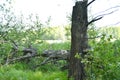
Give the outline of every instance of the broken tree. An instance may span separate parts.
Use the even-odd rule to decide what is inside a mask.
[[[84,58],[85,53],[86,55],[86,51],[89,47],[88,44],[88,40],[87,33],[88,25],[102,18],[103,17],[96,18],[92,20],[89,23],[88,20],[87,7],[93,2],[96,0],[92,0],[92,1],[88,3],[88,0],[84,0],[82,1],[77,1],[74,7],[73,6],[72,19],[71,35],[71,52],[69,58],[69,68],[68,75],[68,79],[73,78],[75,80],[85,80],[86,76],[84,68],[84,63],[81,63],[81,59],[82,58]],[[80,57],[81,57],[81,58],[74,57],[76,56],[76,55]]]

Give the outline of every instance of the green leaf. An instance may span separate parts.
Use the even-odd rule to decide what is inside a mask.
[[[75,56],[75,58],[80,59],[81,58],[80,53],[76,53]]]

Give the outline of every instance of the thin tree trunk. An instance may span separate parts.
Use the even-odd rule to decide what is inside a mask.
[[[84,57],[85,54],[84,51],[85,50],[88,48],[88,44],[87,31],[88,20],[87,13],[87,0],[85,1],[80,1],[76,2],[75,6],[73,7],[72,20],[71,36],[72,37],[71,40],[71,52],[69,62],[69,68],[68,75],[68,79],[73,78],[75,80],[85,80],[86,75],[85,74],[84,65],[85,64],[81,63],[81,58],[76,58],[75,55],[77,54],[82,57]]]

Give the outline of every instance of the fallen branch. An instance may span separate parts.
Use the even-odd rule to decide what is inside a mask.
[[[40,54],[34,55],[32,55],[28,54],[28,55],[17,57],[19,58],[7,59],[7,62],[4,64],[6,65],[10,63],[11,62],[19,60],[22,60],[34,57],[38,56],[42,56]]]
[[[34,69],[42,65],[46,64],[50,62],[55,62],[61,60],[68,60],[68,55],[69,57],[70,51],[68,50],[46,50],[43,52],[44,53],[40,55],[43,57],[48,57],[44,60],[42,60],[44,61],[39,64],[33,67]]]
[[[50,57],[54,59],[63,58],[63,59],[67,59],[69,54],[70,54],[70,50],[46,50],[42,53],[44,54],[40,54],[44,57]]]
[[[6,60],[5,64],[10,64],[8,63],[19,60],[29,59],[26,61],[30,61],[30,59],[29,58],[37,56],[39,56],[37,53],[37,49],[33,48],[30,44],[28,47],[29,48],[25,48],[21,50],[20,51],[18,45],[12,40],[10,38],[10,40],[13,44],[13,46],[11,52],[10,51],[9,55]],[[19,57],[15,58],[18,54],[16,53],[21,52],[22,52],[22,56],[19,55]]]

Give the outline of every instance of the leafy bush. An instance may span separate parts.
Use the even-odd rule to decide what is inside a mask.
[[[119,75],[120,73],[120,69],[119,71],[120,67],[119,65],[120,57],[119,59],[120,54],[119,52],[120,50],[119,46],[116,46],[116,42],[118,45],[118,43],[120,44],[118,41],[112,42],[110,41],[112,38],[111,34],[109,37],[107,37],[104,35],[103,35],[100,40],[100,41],[97,42],[95,41],[96,42],[92,41],[95,43],[92,43],[93,51],[90,51],[89,54],[90,54],[88,58],[89,58],[88,61],[87,63],[86,61],[87,66],[86,64],[86,69],[88,74],[87,75],[89,76],[89,80],[119,80],[120,75]]]

